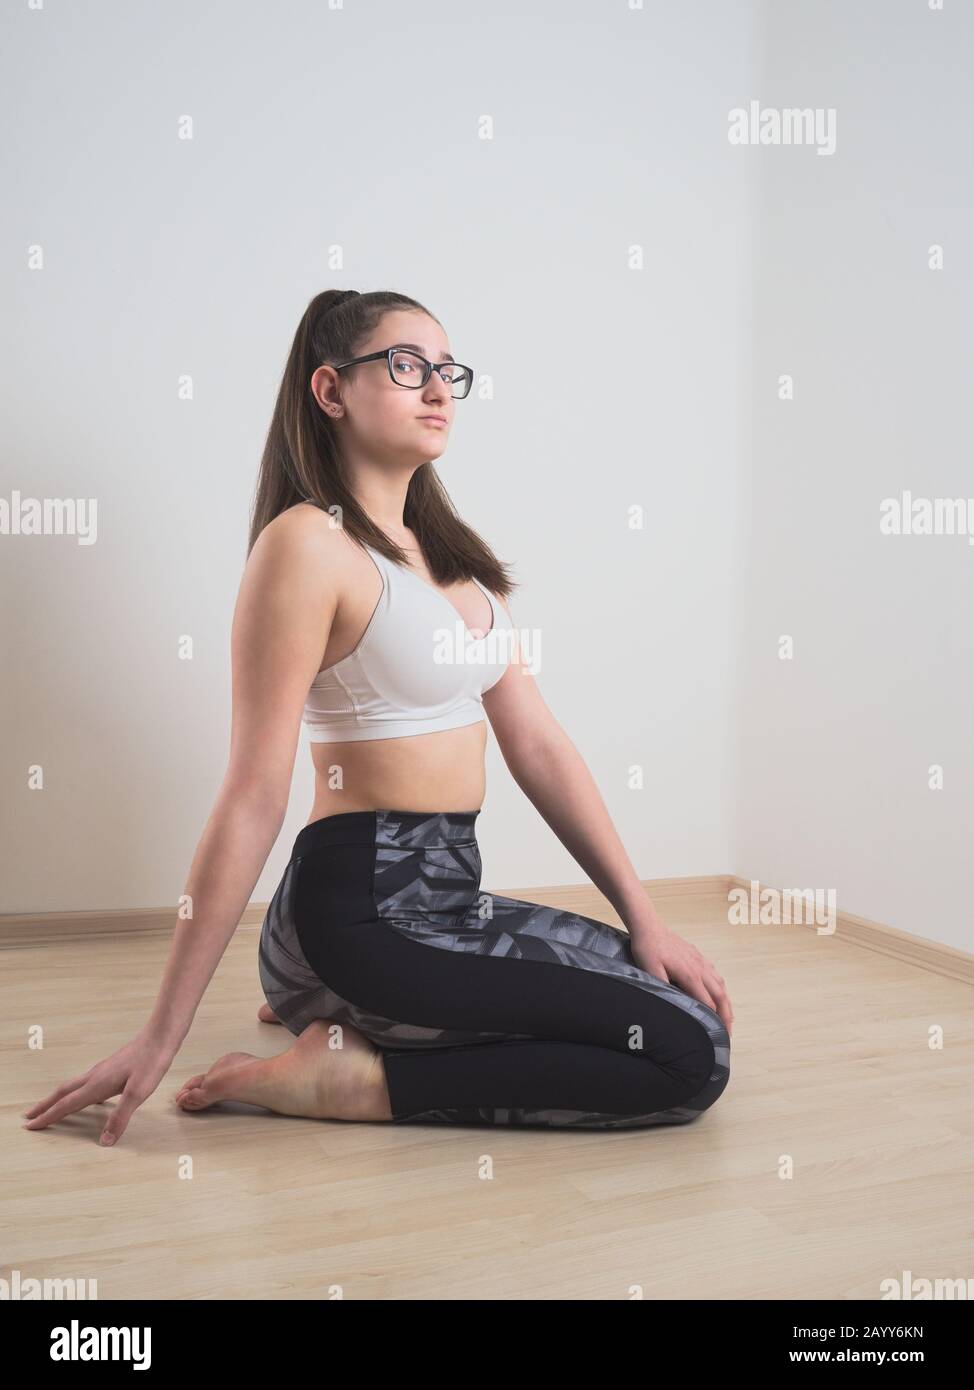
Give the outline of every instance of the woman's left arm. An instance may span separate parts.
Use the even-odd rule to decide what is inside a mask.
[[[547,706],[522,655],[515,636],[514,658],[502,679],[483,695],[484,706],[510,774],[569,852],[618,913],[632,938],[633,955],[640,967],[678,986],[716,1011],[730,1030],[734,1016],[723,978],[697,948],[666,928],[641,882],[617,832],[596,783],[579,751]]]
[[[519,737],[512,742],[500,733],[497,741],[512,777],[583,870],[614,907],[635,942],[663,928],[662,921],[634,869],[588,767],[572,741],[553,717],[550,726],[529,740]]]

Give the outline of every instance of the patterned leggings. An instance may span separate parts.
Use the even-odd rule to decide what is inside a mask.
[[[351,1024],[382,1051],[393,1122],[613,1129],[690,1122],[718,1100],[729,1079],[729,1035],[714,1010],[635,965],[627,932],[583,915],[480,891],[481,859],[474,828],[479,811],[430,813],[377,810],[328,816],[302,828],[262,926],[258,965],[267,1003],[296,1036],[315,1019]]]

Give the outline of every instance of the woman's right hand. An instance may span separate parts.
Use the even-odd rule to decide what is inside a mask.
[[[178,1049],[160,1041],[157,1037],[140,1032],[135,1038],[107,1058],[97,1063],[86,1072],[63,1083],[55,1090],[24,1113],[28,1120],[24,1128],[41,1129],[93,1104],[99,1104],[120,1093],[122,1098],[110,1116],[100,1137],[100,1142],[107,1145],[116,1142],[125,1130],[134,1111],[153,1093],[168,1070]]]

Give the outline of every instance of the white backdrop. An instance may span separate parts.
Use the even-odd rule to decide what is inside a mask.
[[[429,305],[479,379],[438,468],[460,511],[516,569],[515,621],[541,634],[541,692],[587,760],[641,877],[734,871],[779,885],[838,889],[838,907],[956,946],[972,946],[959,854],[971,832],[971,548],[965,536],[881,536],[878,509],[888,495],[957,496],[967,486],[971,297],[971,9],[949,1],[937,12],[921,0],[838,3],[456,3],[444,9],[365,3],[104,0],[70,7],[49,3],[3,8],[3,467],[0,497],[95,498],[98,537],[0,535],[5,724],[2,759],[3,912],[138,908],[175,902],[223,775],[229,742],[229,635],[259,454],[293,330],[309,298],[324,288],[398,289]],[[492,740],[481,835],[485,884],[497,888],[583,881],[583,874],[512,780]],[[835,146],[730,143],[731,111],[751,104],[835,112]],[[254,895],[270,897],[313,799],[311,759],[302,734],[288,818]],[[932,244],[944,246],[944,269],[927,268]],[[930,765],[943,766],[943,789],[930,789]]]

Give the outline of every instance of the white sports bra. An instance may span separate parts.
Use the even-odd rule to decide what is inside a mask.
[[[473,638],[458,611],[445,595],[420,576],[365,545],[383,580],[382,593],[356,650],[335,665],[321,670],[312,683],[302,717],[312,742],[337,742],[396,738],[461,727],[485,720],[481,696],[501,679],[511,661],[512,625],[506,611],[477,579],[473,580],[489,599],[494,622],[485,636]]]

